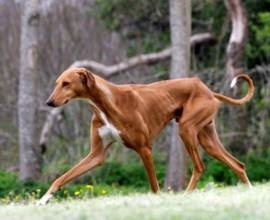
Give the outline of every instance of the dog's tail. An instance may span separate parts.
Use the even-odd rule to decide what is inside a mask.
[[[249,101],[253,97],[254,91],[254,85],[252,80],[248,75],[244,74],[239,74],[241,75],[237,75],[232,81],[230,86],[232,87],[230,88],[234,87],[238,79],[244,79],[248,84],[248,91],[246,95],[243,98],[239,99],[234,99],[230,97],[217,93],[213,92],[214,96],[219,100],[223,102],[225,102],[234,105],[241,105]]]

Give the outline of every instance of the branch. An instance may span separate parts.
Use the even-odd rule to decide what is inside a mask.
[[[165,60],[169,58],[171,54],[171,48],[168,48],[156,53],[144,54],[133,57],[117,64],[109,66],[107,66],[92,60],[87,60],[77,61],[75,62],[70,66],[75,67],[83,67],[88,68],[100,74],[105,77],[109,77],[117,73],[122,72],[140,65],[149,64],[154,64],[161,61]]]
[[[135,68],[135,67],[146,64],[151,65],[170,58],[171,54],[171,49],[170,47],[158,52],[146,54],[143,54],[133,57],[114,65],[108,66],[105,65],[92,60],[86,60],[76,61],[70,66],[73,67],[83,67],[91,69],[91,70],[100,74],[104,77],[106,78],[111,76],[120,72],[126,71],[129,69]],[[215,37],[214,37],[209,33],[200,33],[202,34],[197,34],[193,35],[190,39],[191,46],[194,47],[193,46],[205,43],[213,42],[215,41]]]
[[[42,154],[45,153],[46,149],[46,144],[48,141],[48,139],[54,123],[56,119],[57,120],[60,120],[59,116],[60,116],[63,110],[63,107],[57,107],[59,108],[54,108],[50,110],[50,111],[47,115],[45,122],[42,129],[39,142],[39,146],[41,147],[41,152]]]

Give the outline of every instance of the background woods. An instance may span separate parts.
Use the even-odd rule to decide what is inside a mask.
[[[195,75],[201,78],[212,90],[233,96],[244,95],[246,87],[240,83],[237,91],[230,91],[228,81],[242,69],[246,71],[254,80],[256,88],[255,97],[251,102],[236,110],[223,105],[217,119],[217,126],[223,142],[228,149],[247,163],[247,171],[252,181],[269,180],[270,176],[266,171],[269,167],[270,99],[270,28],[270,14],[267,10],[270,6],[270,0],[257,2],[252,0],[238,1],[207,0],[135,1],[115,0],[111,1],[101,0],[24,1],[0,0],[0,159],[0,166],[2,170],[20,173],[21,180],[32,179],[48,183],[80,159],[87,153],[91,113],[86,103],[72,102],[63,108],[53,111],[45,105],[45,101],[52,89],[56,76],[69,66],[86,66],[107,79],[117,83],[146,83],[164,79]],[[134,153],[116,144],[111,148],[108,161],[104,166],[80,178],[77,182],[105,183],[111,185],[132,185],[138,187],[148,186],[141,162]],[[175,189],[183,188],[190,168],[183,147],[179,148],[180,143],[175,143],[174,125],[170,125],[160,136],[154,146],[155,163],[157,167],[157,174],[160,182]],[[232,183],[236,181],[235,176],[220,164],[205,156],[208,169],[203,178],[207,181],[211,180]],[[181,149],[180,154],[174,152]]]

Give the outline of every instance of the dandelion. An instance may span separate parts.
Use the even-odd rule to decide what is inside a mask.
[[[41,192],[41,189],[38,189],[36,190],[38,194],[39,193]]]
[[[107,194],[107,191],[106,190],[102,190],[101,193],[103,195]]]
[[[90,191],[92,191],[94,187],[92,186],[94,185],[86,185],[86,188]]]
[[[79,196],[81,192],[79,191],[78,191],[74,192],[75,197],[76,196]]]

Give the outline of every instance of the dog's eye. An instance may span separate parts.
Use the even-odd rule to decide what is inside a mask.
[[[69,82],[63,82],[62,85],[64,87],[68,86],[69,84]]]

